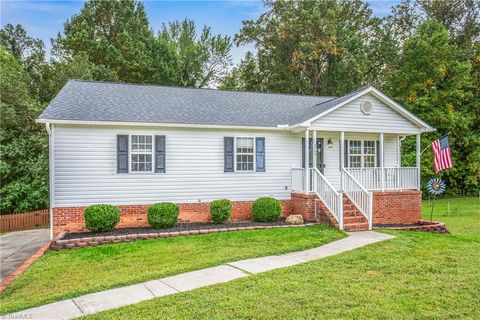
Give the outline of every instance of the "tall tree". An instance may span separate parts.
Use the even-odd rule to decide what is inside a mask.
[[[60,59],[71,59],[78,55],[82,55],[88,58],[89,62],[104,70],[95,78],[99,80],[115,80],[124,82],[145,83],[159,82],[164,83],[175,83],[176,58],[171,47],[164,42],[156,41],[150,26],[143,4],[134,0],[115,0],[109,1],[91,0],[86,2],[79,14],[75,15],[64,24],[64,33],[58,35],[54,42],[54,52],[56,57]],[[105,75],[106,79],[100,77]]]
[[[172,44],[176,51],[178,58],[178,83],[183,86],[198,87],[204,87],[215,84],[224,77],[228,68],[231,63],[231,53],[232,42],[231,37],[213,34],[210,27],[204,26],[200,35],[197,35],[195,21],[186,19],[185,20],[171,22],[167,24],[163,24],[159,37]]]
[[[219,88],[222,89],[232,90],[255,91],[262,91],[262,77],[259,70],[257,62],[252,52],[248,51],[246,54],[244,59],[242,59],[238,66],[232,68],[226,76],[221,80]]]
[[[0,127],[0,174],[2,178],[0,189],[0,213],[18,212],[44,208],[48,206],[48,171],[47,140],[44,128],[34,121],[43,106],[31,98],[29,75],[24,71],[22,66],[15,56],[3,47],[0,47],[0,64],[2,72],[0,78],[0,104],[1,108]]]
[[[46,56],[44,44],[42,40],[34,38],[28,35],[27,32],[22,25],[13,26],[12,24],[7,24],[0,31],[0,45],[5,47],[22,65],[22,67],[29,75],[29,88],[33,95],[37,96],[41,95],[42,82],[44,81],[44,74],[48,68],[48,64],[45,57]]]
[[[384,68],[385,57],[395,50],[395,46],[380,45],[389,35],[384,30],[380,19],[373,17],[372,12],[368,5],[359,0],[353,1],[339,0],[292,1],[282,0],[280,1],[266,1],[267,11],[261,15],[259,19],[245,21],[242,29],[236,37],[237,44],[254,43],[257,48],[257,56],[260,70],[264,73],[266,90],[274,91],[330,95],[341,95],[367,83],[378,83]]]
[[[451,41],[461,47],[469,47],[480,40],[480,1],[476,0],[452,0],[446,1],[424,0],[404,0],[392,9],[392,15],[388,17],[389,23],[393,25],[398,40],[403,42],[415,33],[418,28],[425,20],[432,19],[436,20],[445,27],[449,34]]]
[[[392,75],[387,88],[388,92],[411,111],[435,127],[438,132],[422,135],[422,145],[426,146],[441,134],[451,132],[450,139],[454,161],[454,168],[439,174],[449,182],[450,192],[458,193],[463,190],[478,191],[480,186],[480,151],[479,147],[480,133],[475,126],[475,118],[471,103],[472,91],[471,63],[463,58],[456,45],[450,43],[447,30],[438,21],[428,20],[420,25],[416,33],[406,41],[398,64],[398,68]],[[433,174],[431,150],[422,157],[422,176],[427,177]],[[413,160],[413,142],[409,141],[405,146],[410,153],[406,160],[412,164]]]

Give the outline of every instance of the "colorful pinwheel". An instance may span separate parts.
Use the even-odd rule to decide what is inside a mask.
[[[446,188],[445,182],[438,178],[433,178],[429,180],[427,184],[427,191],[434,196],[438,196],[444,193],[444,192]]]
[[[427,190],[433,197],[432,207],[431,210],[430,221],[432,221],[435,201],[436,196],[443,194],[446,188],[445,182],[438,178],[433,178],[428,181],[427,186]]]

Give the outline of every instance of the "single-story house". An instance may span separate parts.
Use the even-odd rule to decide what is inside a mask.
[[[88,81],[70,80],[38,118],[37,122],[45,124],[49,135],[51,224],[53,236],[65,231],[71,232],[84,230],[83,209],[92,204],[105,203],[117,205],[122,213],[119,227],[147,225],[146,210],[149,204],[166,201],[176,202],[180,207],[179,221],[201,222],[210,220],[209,202],[216,199],[227,198],[233,201],[232,220],[251,219],[251,202],[263,195],[281,199],[283,216],[302,214],[306,220],[325,220],[344,230],[365,230],[375,225],[416,223],[421,214],[420,169],[420,134],[434,129],[374,87],[366,87],[340,97],[261,93]],[[401,142],[409,135],[417,135],[417,167],[401,167]]]

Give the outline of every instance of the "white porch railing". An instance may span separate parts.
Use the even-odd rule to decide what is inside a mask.
[[[339,225],[340,230],[343,230],[343,217],[342,208],[343,210],[342,201],[342,193],[337,192],[333,187],[317,168],[310,168],[311,176],[311,191],[315,192],[319,198],[325,205],[337,221]]]
[[[373,193],[369,191],[358,181],[355,178],[351,173],[344,168],[341,172],[342,178],[342,190],[359,210],[366,218],[368,222],[368,227],[370,231],[372,228],[372,223],[373,201]]]
[[[385,167],[383,168],[344,168],[363,186],[369,190],[390,190],[413,189],[419,189],[420,185],[418,179],[419,175],[418,172],[419,168],[413,167]]]
[[[302,168],[292,168],[292,177],[291,175],[292,181],[292,191],[300,192],[304,192],[304,171],[306,171]]]

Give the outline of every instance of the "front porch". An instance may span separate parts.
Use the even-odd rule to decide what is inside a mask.
[[[392,152],[392,147],[385,151],[385,133],[354,133],[354,139],[347,139],[353,134],[339,131],[337,163],[324,163],[324,149],[319,152],[318,148],[324,148],[323,138],[322,143],[318,143],[318,132],[313,128],[307,126],[303,140],[303,168],[297,167],[292,168],[292,192],[308,195],[307,198],[318,199],[319,203],[314,203],[315,213],[319,207],[326,214],[333,224],[341,229],[352,230],[371,230],[374,223],[383,224],[389,224],[388,220],[382,212],[391,210],[406,215],[407,219],[396,218],[392,223],[405,222],[409,223],[420,217],[421,210],[417,202],[421,200],[420,183],[420,134],[416,134],[416,167],[401,167],[401,158],[400,147],[401,141],[409,134],[397,134],[396,148],[397,166],[385,166],[386,153]],[[396,198],[401,198],[402,202],[410,202],[415,204],[404,211]],[[324,170],[325,166],[330,166],[330,179],[327,178]],[[337,165],[337,171],[332,175],[331,165]],[[380,221],[376,222],[376,215],[385,217]],[[357,138],[364,135],[368,139],[364,140]],[[404,197],[411,194],[412,199]],[[371,137],[376,136],[376,141]],[[319,162],[318,156],[322,158]]]

